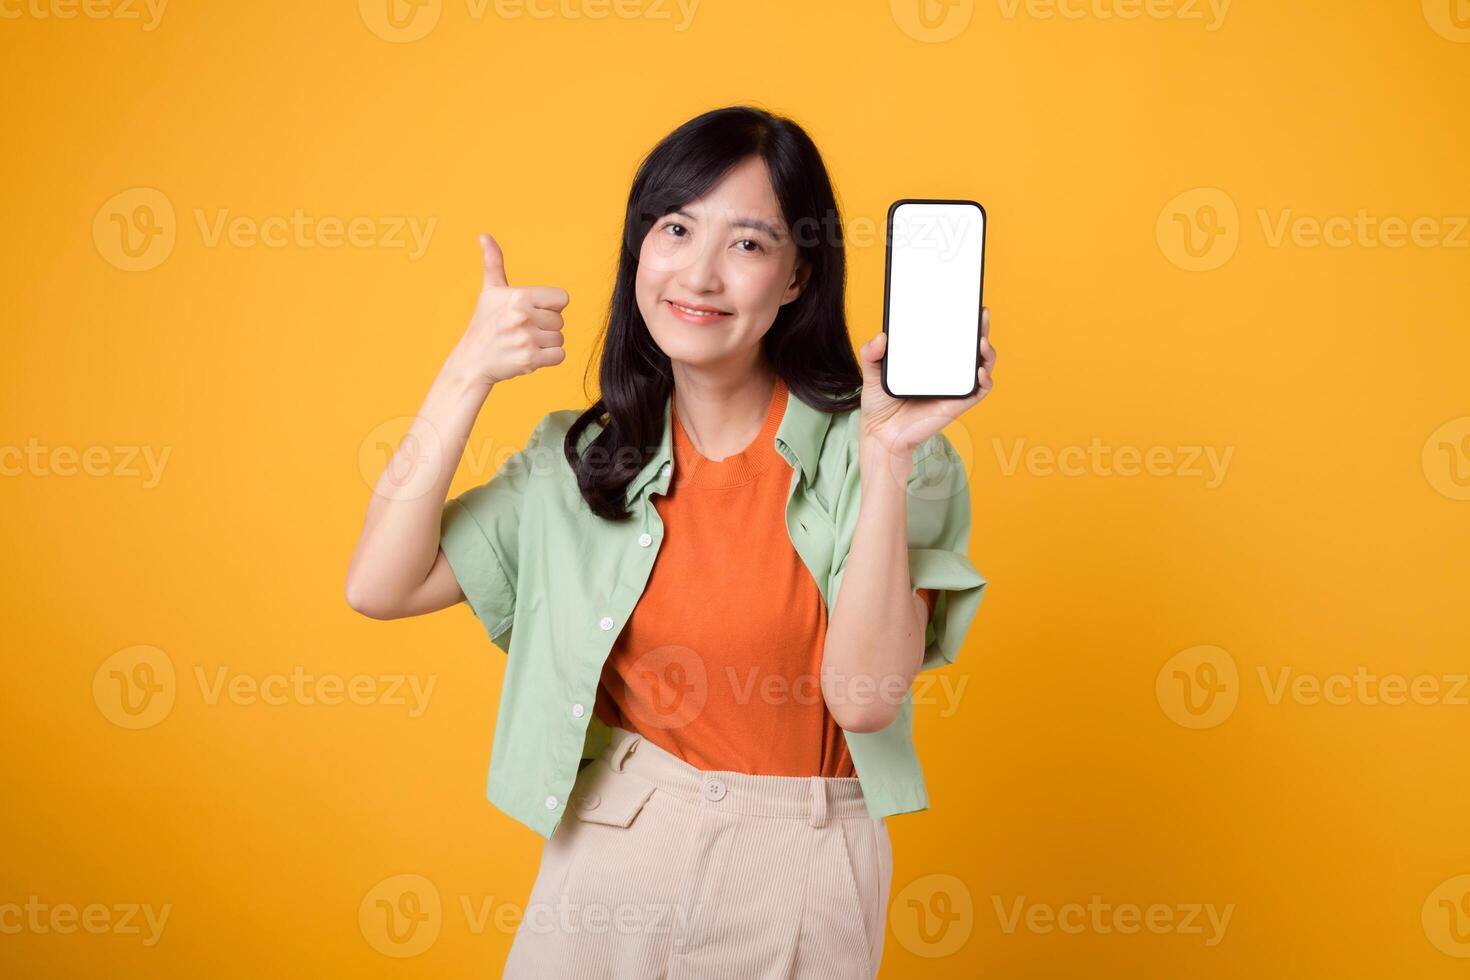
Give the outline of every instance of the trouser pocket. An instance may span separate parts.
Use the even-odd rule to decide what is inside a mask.
[[[614,771],[605,759],[600,758],[595,760],[578,775],[568,807],[570,812],[578,821],[626,828],[631,826],[657,788],[654,783],[628,770]]]
[[[854,942],[860,942],[873,968],[880,959],[886,920],[886,909],[891,878],[891,851],[886,827],[881,819],[854,818],[836,822],[833,848],[841,865],[837,876],[847,897]]]

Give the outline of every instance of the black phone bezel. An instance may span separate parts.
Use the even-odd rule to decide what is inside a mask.
[[[886,336],[889,331],[889,320],[891,296],[892,230],[894,215],[898,207],[907,204],[957,204],[975,206],[982,216],[981,239],[981,272],[979,286],[979,318],[976,325],[977,333],[974,363],[971,374],[973,381],[972,389],[964,394],[896,394],[890,390],[887,381],[888,351],[886,345],[881,365],[881,382],[884,392],[895,398],[969,398],[978,390],[978,375],[981,359],[980,351],[981,323],[984,313],[985,252],[988,235],[989,218],[984,206],[975,200],[959,199],[904,198],[894,201],[888,209],[885,234],[885,267],[882,329]]]

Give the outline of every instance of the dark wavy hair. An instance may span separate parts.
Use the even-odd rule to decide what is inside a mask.
[[[753,106],[729,106],[708,111],[682,124],[658,143],[641,162],[629,192],[615,285],[601,342],[600,396],[569,428],[562,450],[577,476],[580,493],[596,515],[616,522],[631,518],[624,490],[661,444],[665,405],[674,386],[670,359],[654,342],[636,302],[635,280],[643,239],[660,218],[702,196],[736,165],[755,155],[764,160],[785,221],[810,272],[799,296],[782,307],[761,342],[762,356],[788,387],[790,395],[826,413],[841,413],[860,406],[862,373],[849,338],[845,314],[846,265],[840,214],[826,167],[811,137],[794,121]],[[595,421],[602,427],[580,457],[577,451],[582,432]]]

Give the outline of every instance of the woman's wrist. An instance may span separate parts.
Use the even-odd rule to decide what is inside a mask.
[[[884,493],[894,489],[900,493],[906,492],[908,480],[913,468],[913,449],[895,451],[873,438],[859,440],[860,481],[865,496],[875,493]]]
[[[493,382],[486,379],[466,360],[459,356],[456,351],[449,356],[441,368],[434,387],[441,388],[445,394],[456,399],[476,399],[483,401],[493,388]]]

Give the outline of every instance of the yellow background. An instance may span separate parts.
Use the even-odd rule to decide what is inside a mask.
[[[1071,0],[1076,19],[1005,1],[918,10],[915,4],[702,0],[683,29],[671,1],[602,9],[566,0],[546,18],[447,1],[399,14],[438,20],[405,43],[375,3],[170,3],[155,26],[50,0],[5,0],[0,27],[5,186],[3,382],[4,775],[0,903],[108,908],[102,934],[0,926],[0,971],[12,976],[496,976],[512,938],[497,911],[525,900],[538,863],[538,839],[483,800],[503,659],[465,608],[392,624],[359,617],[343,601],[344,573],[383,454],[467,322],[481,273],[476,233],[498,236],[512,282],[568,289],[567,362],[495,390],[453,492],[483,481],[547,409],[587,405],[596,374],[583,378],[607,304],[625,197],[639,157],[676,124],[712,106],[749,101],[796,117],[823,150],[854,233],[849,302],[855,345],[881,329],[882,216],[898,196],[977,198],[990,212],[986,293],[1000,358],[994,395],[946,431],[972,464],[973,559],[992,584],[966,645],[917,723],[933,808],[889,821],[897,855],[883,976],[1463,978],[1470,969],[1470,784],[1465,635],[1470,470],[1466,242],[1470,30],[1446,1],[1236,2],[1223,15],[1182,0],[1127,19],[1107,0]],[[220,213],[257,221],[298,211],[314,218],[434,221],[423,256],[381,243],[271,247],[205,235]],[[1232,908],[1224,935],[1005,927],[1015,902],[1059,910],[1099,903]],[[299,668],[316,677],[404,676],[435,683],[427,708],[208,695],[219,674],[258,682]],[[1437,681],[1441,695],[1394,704],[1272,696],[1281,675],[1325,679],[1361,671]],[[1280,220],[1359,214],[1433,222],[1438,234],[1396,247],[1356,230],[1337,247],[1273,234]],[[173,209],[173,249],[149,269],[126,271],[113,214],[137,219],[135,188],[155,188]],[[1092,446],[1171,458],[1150,476],[1086,461],[1066,475],[1030,452]],[[127,728],[112,681],[150,663],[163,709]],[[423,930],[403,943],[381,936],[373,908],[407,889],[425,900]],[[1182,700],[1206,658],[1225,707],[1204,719]],[[117,927],[129,902],[170,911],[159,941]],[[1232,454],[1217,486],[1186,466],[1190,446]],[[170,454],[150,484],[115,446]],[[1186,225],[1220,249],[1200,263],[1179,238]],[[93,474],[68,475],[65,448],[93,451]]]

